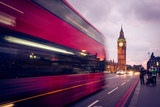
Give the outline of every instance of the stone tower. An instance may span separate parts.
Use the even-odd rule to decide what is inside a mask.
[[[119,37],[117,42],[118,56],[118,70],[121,70],[126,71],[126,41],[124,37],[124,33],[122,27],[121,28],[121,29]]]

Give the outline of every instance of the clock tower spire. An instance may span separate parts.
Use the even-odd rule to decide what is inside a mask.
[[[124,36],[124,34],[122,26],[121,27],[120,35],[118,39],[125,39]]]
[[[117,42],[118,56],[118,70],[121,70],[126,71],[126,41],[124,37],[124,34],[122,26],[121,27],[120,34]]]

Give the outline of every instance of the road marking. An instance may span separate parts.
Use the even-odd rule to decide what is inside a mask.
[[[115,88],[106,94],[110,94],[114,91],[118,89],[118,87]]]
[[[120,85],[122,86],[127,82],[125,82]]]
[[[127,80],[128,83],[130,80]]]
[[[123,106],[122,106],[122,102],[124,105],[124,102],[127,103],[125,102],[127,97],[127,100],[131,90],[134,91],[132,89],[136,83],[136,81],[137,83],[139,78],[136,80],[135,81],[132,85],[128,90],[126,93],[119,102],[116,106],[117,107],[125,107]]]
[[[132,93],[134,88],[135,88],[139,78],[133,83],[133,86],[126,97],[121,105],[121,107],[124,107],[127,101],[131,95],[131,93]]]
[[[94,101],[92,104],[91,104],[86,107],[90,107],[99,102],[99,100]]]
[[[109,77],[105,79],[111,79],[116,77]]]

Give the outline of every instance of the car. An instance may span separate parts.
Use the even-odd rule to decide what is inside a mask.
[[[120,70],[116,72],[116,74],[121,75],[125,74],[124,73],[124,71],[122,70]]]
[[[129,74],[129,71],[124,71],[125,74]]]
[[[129,71],[129,74],[133,74],[133,71]]]
[[[136,72],[133,74],[139,75],[140,73],[141,72]]]

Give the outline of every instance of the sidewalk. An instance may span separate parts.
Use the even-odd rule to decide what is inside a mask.
[[[130,102],[129,107],[160,107],[160,78],[158,75],[157,77],[157,85],[155,86],[151,85],[153,84],[147,85],[140,85],[140,80],[136,88],[133,96]],[[145,81],[146,83],[146,79],[145,77]]]

